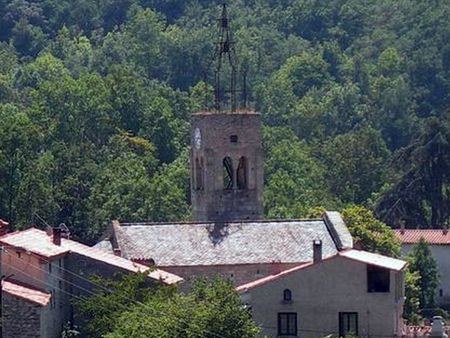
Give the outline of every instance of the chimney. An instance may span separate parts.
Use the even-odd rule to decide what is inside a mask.
[[[60,246],[61,244],[61,232],[62,232],[60,227],[54,227],[56,228],[52,228],[52,238],[53,244]]]
[[[275,275],[280,273],[282,271],[281,262],[279,261],[274,261],[276,260],[272,261],[270,267],[270,271],[271,275]]]
[[[400,233],[403,235],[405,232],[405,225],[406,221],[403,219],[401,219],[400,222]]]
[[[314,240],[313,243],[313,262],[314,264],[319,262],[322,261],[322,241],[320,240]]]

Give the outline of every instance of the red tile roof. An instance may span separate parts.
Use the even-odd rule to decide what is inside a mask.
[[[46,306],[50,302],[51,296],[50,294],[44,291],[14,280],[2,280],[2,291],[10,295],[27,301],[36,304],[40,306]]]
[[[148,276],[153,279],[159,280],[166,284],[175,284],[182,281],[182,278],[178,276],[159,269],[151,269],[147,266],[133,262],[129,260],[95,248],[90,247],[72,240],[61,238],[61,245],[55,245],[49,235],[44,231],[33,228],[25,230],[11,233],[4,236],[0,237],[0,243],[7,247],[19,248],[45,258],[49,259],[63,255],[74,253],[88,257],[95,260],[100,261],[123,270],[131,272],[140,272],[149,271]]]
[[[406,265],[406,261],[401,260],[360,250],[351,249],[340,252],[333,256],[325,258],[319,263],[329,261],[338,257],[342,257],[348,259],[371,265],[379,266],[390,270],[399,271],[403,269]],[[296,271],[302,270],[315,265],[315,264],[311,262],[304,264],[283,271],[277,274],[264,277],[237,287],[235,291],[244,292],[250,289],[263,285],[281,278]]]
[[[422,237],[426,242],[430,244],[441,245],[450,245],[450,232],[445,229],[407,229],[403,230],[399,229],[396,229],[395,232],[396,237],[404,244],[413,244],[418,243]]]

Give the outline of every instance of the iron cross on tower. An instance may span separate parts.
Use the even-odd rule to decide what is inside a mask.
[[[237,67],[237,61],[230,25],[230,20],[228,16],[226,3],[222,4],[222,14],[219,20],[219,40],[214,54],[215,70],[215,107],[217,111],[222,110],[226,92],[230,94],[230,108],[233,113],[237,108],[237,91],[236,87]],[[221,79],[222,67],[224,62],[228,61],[230,69],[230,81],[228,90],[224,90]]]

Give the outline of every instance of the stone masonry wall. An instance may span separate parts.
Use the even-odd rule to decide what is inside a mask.
[[[3,334],[3,338],[45,338],[41,336],[41,324],[40,326],[42,308],[41,307],[14,297],[4,293],[3,294],[2,302],[3,308],[2,318],[3,322],[2,330]]]
[[[203,266],[164,266],[158,267],[164,270],[183,277],[187,283],[196,277],[205,277],[212,278],[219,275],[223,278],[228,278],[232,280],[234,285],[238,286],[266,276],[272,275],[293,267],[298,265],[301,263],[270,263],[268,264],[253,264],[231,265]]]

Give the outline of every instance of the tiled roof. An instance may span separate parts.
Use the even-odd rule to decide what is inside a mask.
[[[61,238],[61,245],[55,245],[49,235],[44,231],[33,228],[12,233],[0,237],[0,242],[7,247],[21,248],[22,249],[48,259],[73,252],[110,265],[129,272],[141,272],[150,270],[147,266],[136,263],[129,260],[95,248],[90,247],[72,240]],[[159,280],[167,284],[173,284],[181,281],[183,279],[178,276],[159,269],[155,269],[149,273],[149,277]]]
[[[407,262],[402,260],[397,259],[369,252],[360,250],[349,250],[338,253],[340,256],[368,264],[377,266],[396,271],[400,271],[406,266]]]
[[[153,259],[158,266],[226,265],[270,263],[274,262],[291,263],[300,263],[312,261],[312,241],[316,239],[322,240],[324,258],[331,256],[339,252],[332,233],[329,229],[333,224],[328,224],[323,220],[284,220],[282,221],[260,221],[232,222],[224,224],[201,223],[146,224],[141,223],[125,224],[114,223],[112,236],[117,244],[122,256],[129,259],[138,260],[148,260]],[[333,233],[340,235],[344,238],[342,248],[352,247],[351,237],[344,239],[348,232],[344,224],[344,228],[333,229]],[[99,245],[104,248],[104,243]]]
[[[426,242],[430,244],[443,245],[450,245],[450,232],[445,229],[403,229],[405,230],[396,229],[395,232],[396,237],[404,244],[413,244],[418,243],[422,237]]]
[[[310,263],[308,263],[302,264],[292,268],[288,269],[276,274],[267,276],[244,284],[237,287],[236,286],[236,291],[239,292],[244,292],[250,289],[266,284],[279,279],[296,271],[298,271],[314,265],[311,261]],[[337,256],[338,255],[335,255],[328,258],[333,258]]]
[[[341,257],[367,264],[379,266],[388,269],[396,271],[400,271],[408,264],[404,261],[381,255],[359,250],[350,249],[345,251],[340,252],[335,255],[324,259],[320,262],[315,264],[320,264],[334,259],[338,257]],[[310,262],[311,263],[302,264],[273,275],[267,276],[236,287],[236,291],[240,292],[244,292],[250,289],[272,282],[297,271],[309,268],[315,265],[314,263]]]
[[[51,296],[50,294],[42,290],[37,289],[33,287],[14,280],[8,279],[10,280],[2,280],[2,291],[8,294],[38,305],[42,306],[46,306],[50,302]]]

